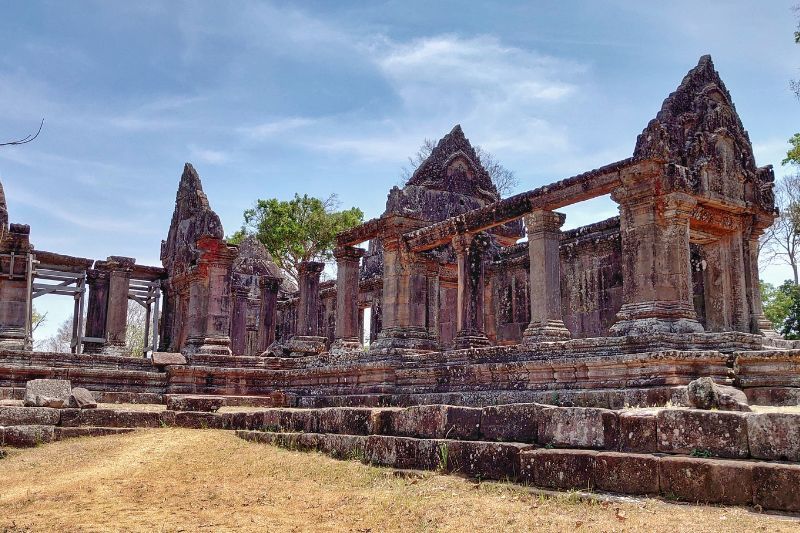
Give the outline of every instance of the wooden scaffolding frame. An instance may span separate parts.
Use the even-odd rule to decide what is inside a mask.
[[[29,277],[30,297],[28,302],[29,314],[29,324],[32,324],[32,299],[49,294],[70,296],[74,298],[72,337],[70,342],[71,352],[77,354],[82,353],[84,340],[91,340],[84,338],[84,313],[87,275],[85,270],[77,272],[57,269],[53,267],[47,268],[39,268],[39,263],[31,253],[32,258],[29,264]],[[37,283],[37,279],[55,282],[56,283]]]
[[[129,289],[128,298],[138,303],[144,307],[146,311],[144,338],[144,345],[143,356],[147,357],[148,352],[155,352],[158,348],[158,339],[159,307],[161,295],[161,281],[158,279],[152,281],[131,279]]]

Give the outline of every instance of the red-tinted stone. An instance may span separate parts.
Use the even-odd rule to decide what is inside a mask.
[[[746,458],[749,454],[747,428],[747,414],[734,412],[668,409],[660,411],[657,416],[658,424],[658,452],[684,454],[699,453],[708,453],[714,456],[732,458]]]
[[[481,409],[446,405],[422,405],[396,411],[391,411],[389,416],[391,420],[391,431],[393,435],[423,438],[443,438],[476,440],[480,433]]]
[[[90,410],[70,409],[63,409],[61,413],[61,426],[68,427],[82,426],[101,427],[160,427],[162,423],[162,413],[155,411],[125,411],[110,409],[94,409]]]
[[[633,411],[624,411],[619,413],[619,450],[624,452],[647,453],[653,453],[657,451],[657,419],[655,413],[651,412]]]
[[[658,468],[659,458],[653,455],[610,452],[600,452],[596,457],[594,478],[595,486],[598,490],[628,494],[657,494],[659,490],[659,472]]]
[[[442,461],[446,458],[446,470],[452,472],[483,479],[506,480],[515,481],[519,476],[520,466],[519,457],[520,451],[531,448],[531,446],[523,444],[476,441],[465,441],[443,440],[438,442]]]
[[[318,427],[317,431],[320,433],[334,433],[352,435],[369,435],[372,431],[372,410],[365,408],[354,408],[343,407],[339,408],[334,408],[322,409],[318,411]]]
[[[560,489],[568,489],[591,490],[595,484],[594,475],[595,463],[598,452],[589,450],[571,450],[538,449],[520,452],[520,474],[523,481],[536,486]]]
[[[17,426],[9,426],[2,429],[0,441],[3,445],[11,447],[32,447],[51,442],[54,440],[54,427],[47,425],[19,425]]]
[[[795,512],[800,512],[800,465],[756,463],[753,470],[753,502],[765,509]]]
[[[615,412],[606,409],[574,407],[543,407],[539,413],[538,442],[542,445],[570,448],[617,449],[619,435],[617,416]]]
[[[745,505],[753,502],[753,462],[671,456],[660,458],[659,469],[660,491],[663,496],[691,502],[714,503],[733,505]]]
[[[748,442],[751,457],[760,459],[790,461],[800,461],[800,415],[785,413],[761,413],[748,416]]]
[[[481,423],[481,439],[496,441],[519,442],[533,443],[537,441],[538,413],[542,406],[538,404],[507,404],[487,407],[482,410]]]

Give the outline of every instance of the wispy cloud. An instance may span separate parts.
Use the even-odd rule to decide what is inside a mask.
[[[253,139],[257,139],[262,140],[286,133],[315,124],[319,120],[305,117],[287,117],[251,126],[238,128],[238,131]]]
[[[191,159],[211,164],[220,164],[228,161],[229,157],[227,153],[222,151],[203,148],[193,145],[189,145],[188,147]]]

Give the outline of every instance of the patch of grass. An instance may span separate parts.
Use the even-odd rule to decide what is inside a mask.
[[[438,459],[437,470],[440,472],[447,472],[449,465],[449,448],[447,443],[440,443],[438,447]]]
[[[713,457],[713,455],[710,451],[702,449],[692,449],[692,450],[690,454],[692,457],[707,458]]]
[[[492,531],[574,531],[607,531],[798,531],[798,521],[772,515],[757,515],[745,509],[670,504],[657,500],[640,499],[607,505],[577,501],[573,495],[553,498],[533,493],[524,486],[485,481],[478,483],[461,477],[430,474],[410,477],[397,476],[389,469],[370,466],[351,461],[337,461],[320,454],[293,452],[263,444],[239,440],[232,431],[173,429],[150,429],[99,438],[72,439],[23,450],[13,450],[2,463],[0,490],[0,529],[47,531],[206,531]]]

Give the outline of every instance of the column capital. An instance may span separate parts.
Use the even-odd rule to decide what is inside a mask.
[[[273,292],[277,293],[280,287],[282,280],[281,278],[273,276],[263,276],[259,278],[259,289],[265,290],[269,292]]]
[[[325,267],[325,263],[321,262],[311,261],[303,261],[298,264],[298,274],[302,275],[306,274],[307,275],[321,274]]]
[[[545,210],[536,210],[524,215],[525,226],[528,234],[535,233],[548,232],[552,233],[559,232],[565,221],[566,215],[558,212]]]
[[[339,246],[334,249],[333,256],[338,261],[358,262],[365,253],[364,249],[353,246]]]

